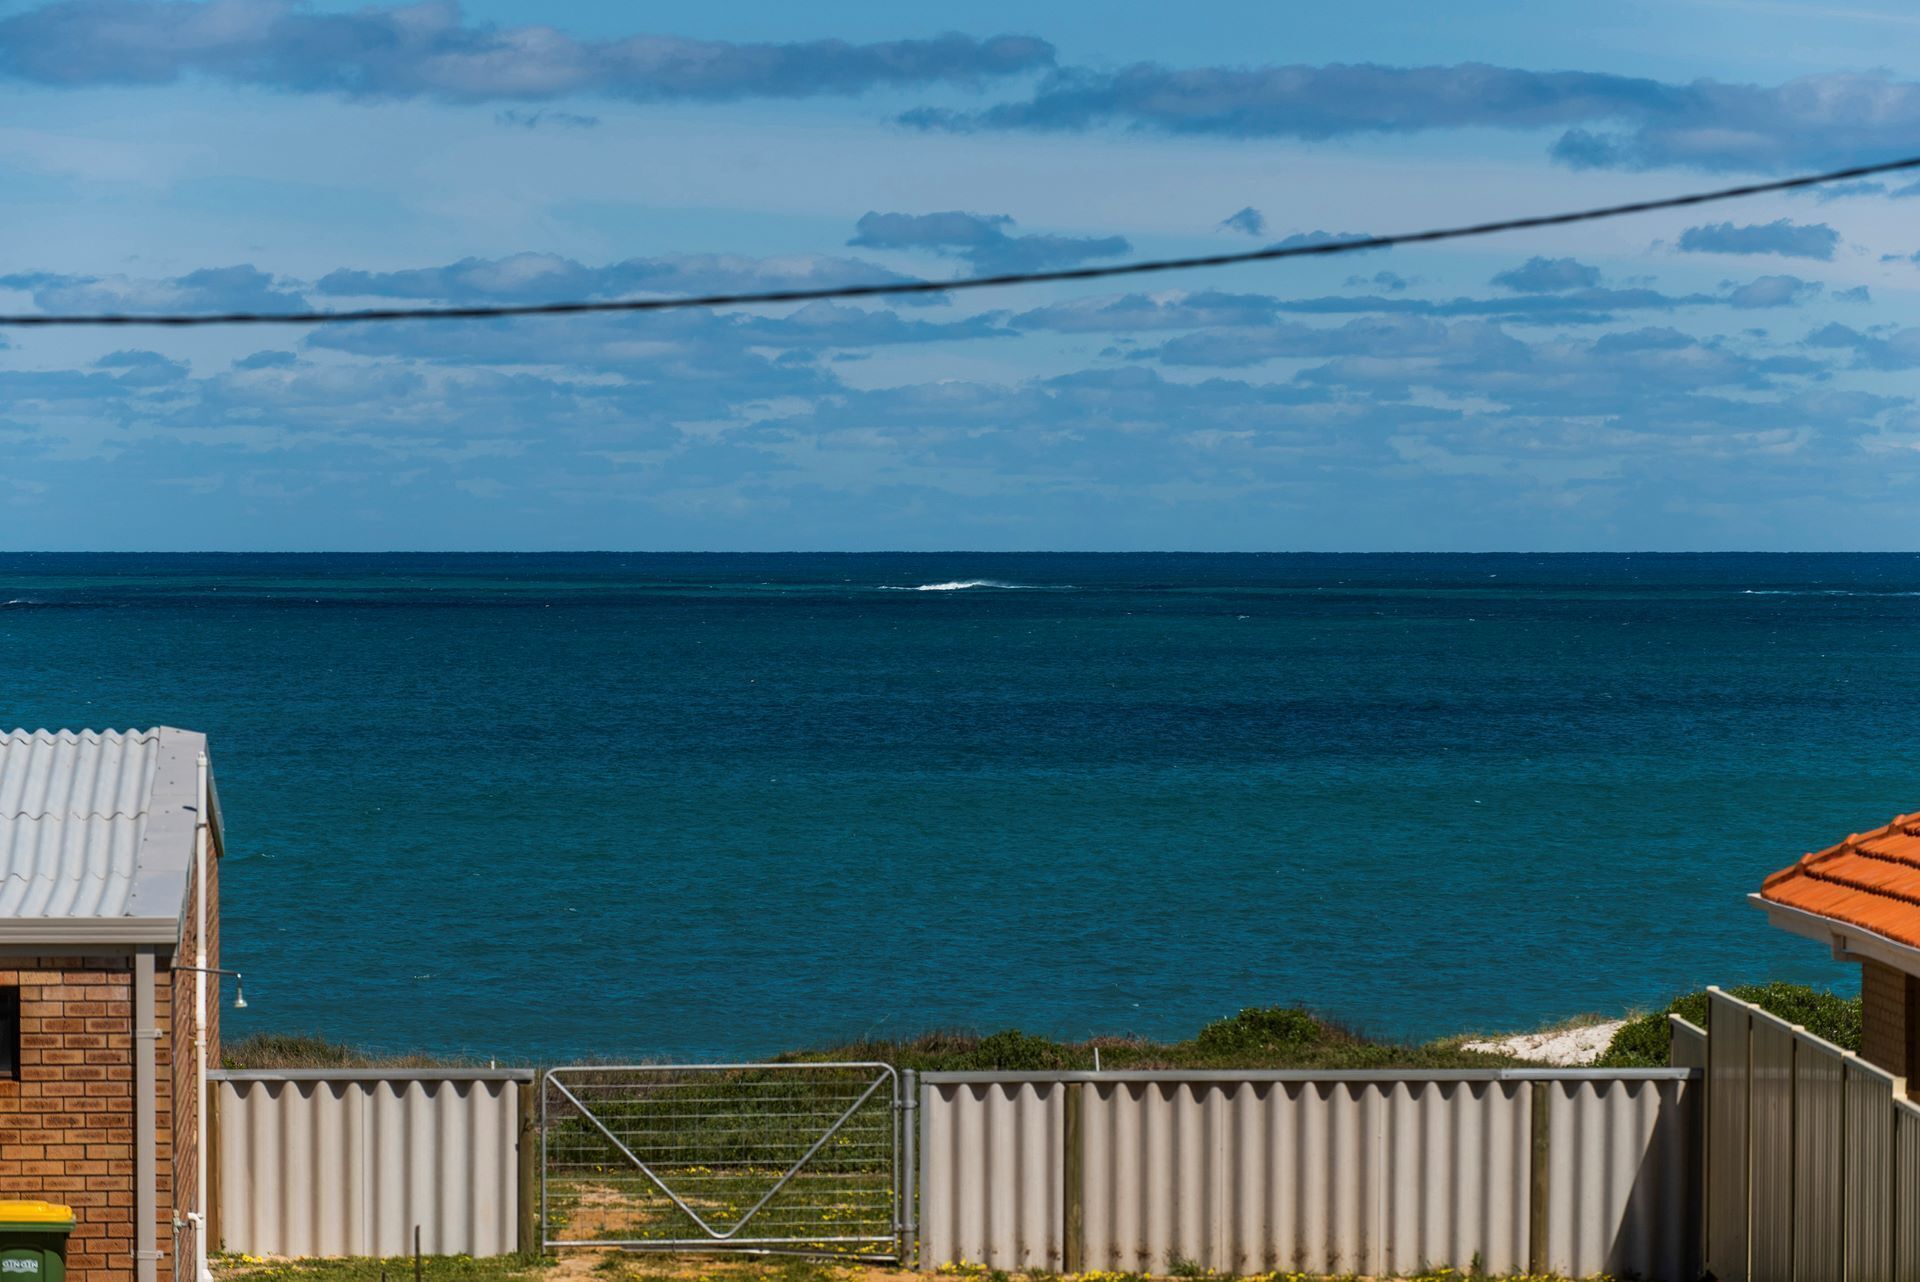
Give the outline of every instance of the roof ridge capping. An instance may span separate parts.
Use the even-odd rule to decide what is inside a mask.
[[[177,917],[184,912],[184,898],[190,884],[195,826],[198,822],[198,762],[206,747],[205,734],[157,726],[156,760],[149,787],[147,814],[135,860],[134,883],[128,906],[128,916]]]
[[[21,727],[4,733],[0,738],[30,741],[65,742],[98,741],[109,739],[147,738],[157,736],[172,727],[155,726],[145,729],[129,728],[123,731],[110,729],[104,731],[89,729],[73,730],[69,729],[49,730],[44,727],[32,730]]]

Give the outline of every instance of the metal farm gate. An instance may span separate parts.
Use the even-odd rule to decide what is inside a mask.
[[[908,1257],[913,1229],[913,1107],[894,1068],[882,1063],[794,1064],[575,1066],[551,1069],[543,1076],[541,1106],[541,1239],[545,1247],[589,1246],[678,1251],[716,1249],[899,1261]]]

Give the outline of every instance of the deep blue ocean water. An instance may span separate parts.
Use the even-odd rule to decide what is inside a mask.
[[[1920,557],[1909,555],[547,555],[0,555],[0,723],[31,728],[178,725],[210,733],[231,851],[224,868],[226,964],[246,971],[250,1009],[228,1013],[227,1031],[312,1031],[354,1043],[528,1058],[755,1055],[844,1037],[955,1027],[1176,1037],[1245,1004],[1304,1003],[1379,1034],[1423,1037],[1654,1003],[1691,986],[1779,977],[1844,986],[1850,976],[1816,944],[1769,929],[1744,896],[1800,853],[1920,806]]]

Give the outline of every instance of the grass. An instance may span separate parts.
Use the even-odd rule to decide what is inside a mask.
[[[821,1260],[796,1257],[767,1257],[720,1253],[704,1257],[615,1253],[604,1256],[592,1269],[597,1282],[783,1282],[850,1282],[880,1272],[904,1276],[897,1270],[884,1270],[868,1266],[850,1266]]]
[[[1754,1004],[1846,1050],[1858,1051],[1861,1037],[1861,1000],[1842,997],[1802,985],[1776,982],[1728,989],[1729,995]],[[1596,1065],[1602,1067],[1654,1067],[1667,1065],[1669,1043],[1668,1016],[1675,1013],[1702,1029],[1707,1023],[1708,996],[1704,990],[1679,996],[1658,1011],[1632,1019],[1618,1031]]]
[[[269,1069],[392,1068],[483,1067],[490,1061],[477,1058],[431,1054],[424,1052],[379,1053],[339,1044],[314,1034],[257,1033],[222,1045],[222,1067],[232,1070]],[[502,1061],[501,1067],[520,1066]]]
[[[352,1257],[328,1259],[289,1259],[225,1253],[213,1256],[208,1263],[219,1282],[412,1282],[413,1264],[411,1257]],[[530,1255],[508,1255],[499,1257],[429,1256],[422,1258],[423,1282],[535,1282],[557,1265],[555,1258]]]
[[[761,1257],[722,1253],[694,1256],[609,1252],[586,1268],[565,1270],[574,1278],[589,1282],[869,1282],[880,1277],[906,1277],[898,1270],[791,1257]],[[405,1257],[384,1259],[364,1257],[323,1260],[287,1260],[222,1254],[210,1261],[219,1282],[411,1282],[413,1261]],[[514,1256],[484,1258],[425,1256],[422,1271],[424,1282],[550,1282],[559,1262],[550,1257]],[[1152,1275],[1098,1271],[1066,1276],[1038,1270],[1010,1272],[968,1264],[942,1267],[938,1276],[978,1282],[1151,1282]],[[1356,1282],[1350,1274],[1337,1278],[1287,1271],[1253,1274],[1241,1279],[1199,1268],[1190,1262],[1176,1261],[1165,1276],[1188,1282]],[[1468,1278],[1494,1282],[1567,1282],[1558,1275],[1512,1274],[1489,1275],[1446,1268],[1394,1276],[1405,1282],[1463,1282]]]
[[[443,1066],[452,1062],[445,1058],[422,1054],[378,1055],[329,1041],[316,1035],[257,1033],[235,1041],[222,1043],[222,1065],[229,1070],[264,1069],[390,1068],[412,1068]]]

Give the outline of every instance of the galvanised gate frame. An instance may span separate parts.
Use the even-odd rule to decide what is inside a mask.
[[[547,1071],[541,1088],[541,1238],[544,1247],[591,1246],[670,1251],[717,1249],[897,1261],[910,1259],[915,1235],[914,1083],[885,1063],[570,1066]]]

